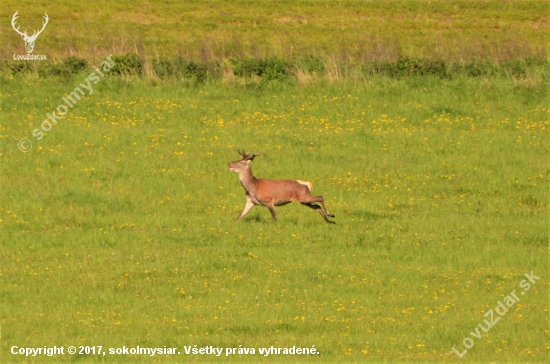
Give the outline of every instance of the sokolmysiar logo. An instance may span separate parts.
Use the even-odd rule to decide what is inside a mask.
[[[115,65],[115,60],[112,59],[112,55],[110,55],[99,65],[101,66],[92,68],[96,71],[89,74],[80,85],[74,88],[74,90],[62,97],[63,103],[60,103],[55,110],[46,114],[47,118],[42,121],[39,128],[33,130],[32,135],[37,141],[41,140],[45,135],[47,133],[51,131],[54,126],[58,124],[63,118],[81,99],[83,97],[92,95],[94,91],[93,86],[96,84],[110,72]],[[32,142],[28,138],[24,138],[19,141],[18,146],[21,151],[26,153],[32,149]],[[87,91],[87,96],[85,91]]]

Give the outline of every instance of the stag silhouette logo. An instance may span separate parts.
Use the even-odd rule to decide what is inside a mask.
[[[26,29],[23,33],[19,30],[19,26],[16,27],[16,21],[18,17],[18,11],[16,11],[12,18],[12,22],[11,23],[14,30],[19,34],[20,34],[25,43],[25,47],[28,54],[30,54],[34,51],[35,42],[37,38],[45,28],[48,23],[49,18],[46,13],[43,18],[46,20],[43,23],[42,29],[38,30],[34,30],[32,35],[28,35]]]

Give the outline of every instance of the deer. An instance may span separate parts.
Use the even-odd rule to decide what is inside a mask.
[[[30,36],[27,35],[27,29],[23,32],[19,31],[19,25],[16,29],[16,21],[18,17],[18,11],[16,11],[12,18],[11,23],[13,28],[17,33],[21,35],[25,43],[25,47],[28,54],[32,53],[34,48],[36,39],[45,28],[49,20],[47,13],[44,16],[45,22],[43,22],[42,29],[38,31],[34,30],[32,35]]]
[[[311,191],[313,187],[312,183],[299,180],[284,180],[258,179],[252,175],[250,164],[260,154],[246,153],[243,149],[243,152],[237,151],[243,159],[228,163],[229,170],[238,173],[240,182],[246,193],[246,202],[242,211],[236,221],[240,220],[256,205],[264,206],[269,209],[274,220],[278,220],[274,206],[281,206],[296,201],[318,212],[328,224],[335,224],[335,222],[328,219],[328,217],[336,217],[327,210],[323,196],[312,196]],[[321,204],[322,208],[317,204]]]

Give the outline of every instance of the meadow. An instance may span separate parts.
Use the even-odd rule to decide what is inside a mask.
[[[316,347],[321,356],[270,356],[268,361],[457,361],[450,347],[463,348],[462,341],[484,318],[484,314],[512,291],[531,270],[541,278],[521,299],[466,355],[468,361],[543,361],[548,349],[547,215],[548,211],[548,113],[545,90],[472,79],[452,81],[424,78],[415,81],[380,79],[359,87],[340,85],[303,88],[281,85],[270,90],[231,89],[209,86],[182,89],[176,82],[153,86],[145,80],[112,78],[104,81],[25,154],[16,149],[17,139],[29,135],[68,88],[48,81],[3,78],[11,90],[0,96],[2,118],[0,223],[2,235],[2,356],[4,362],[45,362],[45,357],[26,359],[8,353],[11,346],[78,345],[176,347],[187,345],[227,347]],[[238,159],[237,148],[261,154],[251,166],[258,177],[303,179],[314,183],[314,193],[323,195],[338,224],[328,226],[315,212],[295,204],[278,208],[279,223],[273,221],[267,209],[256,207],[238,224],[234,220],[244,205],[244,193],[235,174],[228,171],[227,162]],[[259,355],[225,357],[185,356],[155,356],[154,361],[259,361]],[[82,359],[126,361],[126,357],[89,357]],[[135,356],[131,360],[149,362],[151,357]],[[70,355],[49,360],[71,361]]]
[[[40,24],[42,13],[48,12],[51,22],[37,42],[35,54],[47,53],[47,63],[12,61],[12,52],[24,52],[22,40],[10,27],[1,27],[0,72],[0,357],[1,363],[119,362],[545,362],[549,352],[548,253],[548,127],[548,3],[533,1],[250,1],[123,2],[99,3],[64,0],[49,8],[45,3],[5,1],[4,25],[18,8],[23,22]],[[314,195],[323,195],[336,223],[329,226],[315,212],[298,204],[277,207],[277,223],[266,208],[255,206],[241,222],[234,222],[245,204],[245,192],[226,164],[239,159],[237,149],[260,154],[251,164],[255,177],[311,181]],[[32,134],[109,53],[118,64],[72,107],[41,139]],[[28,357],[12,354],[13,348],[101,346],[104,353],[111,348],[178,348],[179,355],[90,354]],[[315,348],[319,355],[260,355],[259,348]],[[237,348],[235,355],[186,354],[194,347]],[[255,349],[255,354],[239,354],[238,349]]]

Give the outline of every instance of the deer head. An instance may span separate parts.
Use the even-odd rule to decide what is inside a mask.
[[[19,34],[20,34],[25,43],[25,47],[28,54],[32,53],[35,45],[35,42],[38,36],[45,28],[47,24],[49,19],[47,14],[44,15],[45,22],[43,22],[42,29],[38,31],[34,30],[32,35],[30,36],[27,35],[26,30],[23,32],[19,31],[19,26],[16,27],[16,21],[18,17],[18,11],[12,16],[12,21],[11,23],[14,30]]]
[[[255,157],[261,155],[259,154],[253,154],[247,153],[244,151],[242,152],[238,151],[239,155],[241,155],[242,159],[238,161],[228,163],[229,169],[231,171],[238,173],[247,168],[252,160],[254,160]]]

